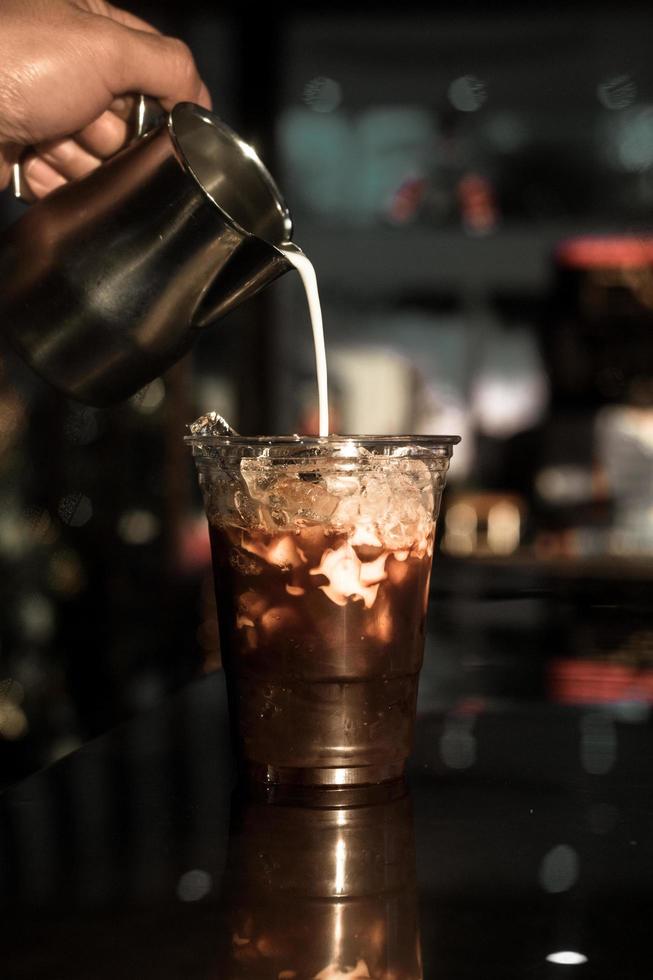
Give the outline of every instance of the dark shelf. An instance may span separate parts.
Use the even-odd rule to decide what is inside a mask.
[[[380,297],[402,290],[422,290],[426,287],[475,292],[513,291],[542,291],[549,284],[552,251],[563,238],[596,230],[569,224],[529,224],[500,227],[496,233],[482,237],[473,237],[458,229],[445,230],[418,226],[392,228],[380,226],[337,228],[298,221],[295,238],[315,265],[322,290],[335,289],[341,292],[372,293]]]

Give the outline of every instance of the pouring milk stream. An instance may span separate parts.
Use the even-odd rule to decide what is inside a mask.
[[[329,417],[326,355],[324,337],[323,320],[315,270],[308,257],[295,246],[281,246],[280,250],[286,258],[295,268],[299,274],[306,294],[311,322],[315,354],[317,378],[319,411],[319,437],[327,437],[329,433]]]

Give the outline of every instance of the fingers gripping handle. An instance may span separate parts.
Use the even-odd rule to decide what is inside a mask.
[[[130,136],[129,143],[152,130],[161,121],[164,111],[159,102],[147,96],[139,95],[136,99],[131,119],[133,130]],[[33,200],[33,196],[30,192],[22,172],[22,165],[20,161],[13,166],[12,175],[12,189],[15,197],[24,201],[29,202]]]

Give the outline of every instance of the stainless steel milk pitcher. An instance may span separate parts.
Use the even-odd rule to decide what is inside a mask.
[[[199,331],[292,267],[278,247],[291,239],[292,223],[278,188],[253,149],[209,111],[189,103],[179,103],[157,128],[138,139],[84,178],[64,186],[32,206],[0,238],[0,328],[8,333],[23,356],[42,377],[70,396],[98,407],[129,397],[181,357],[190,347]]]

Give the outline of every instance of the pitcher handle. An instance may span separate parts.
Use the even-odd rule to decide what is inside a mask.
[[[164,111],[159,102],[149,96],[139,95],[136,99],[134,110],[132,115],[133,131],[128,141],[129,144],[154,129],[164,115]],[[12,189],[15,197],[28,203],[33,199],[23,179],[21,167],[21,160],[12,167]]]

